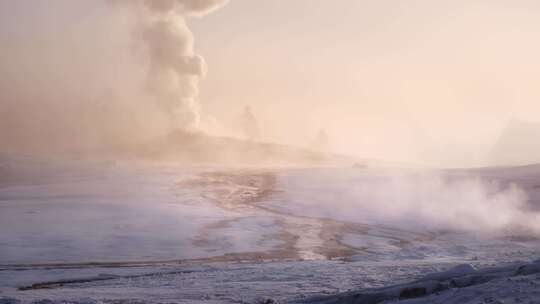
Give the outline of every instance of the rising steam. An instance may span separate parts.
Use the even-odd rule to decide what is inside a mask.
[[[521,233],[540,235],[540,212],[531,209],[529,194],[531,190],[520,184],[503,179],[508,173],[501,169],[497,174],[503,181],[480,175],[464,170],[458,175],[433,171],[412,173],[389,170],[368,170],[337,169],[333,170],[318,170],[316,174],[295,176],[294,173],[282,180],[283,185],[294,190],[288,199],[300,205],[300,210],[310,210],[311,205],[316,206],[312,215],[323,216],[367,223],[397,225],[403,228],[418,228],[422,229],[463,231],[498,234]],[[522,175],[524,181],[528,176]]]
[[[190,17],[201,17],[225,5],[229,0],[144,0],[146,1],[125,2],[123,6],[131,10],[136,17],[136,41],[143,47],[147,61],[147,71],[146,88],[157,106],[168,115],[173,128],[193,128],[198,126],[200,119],[198,101],[198,81],[206,74],[206,64],[203,57],[194,52],[194,37],[186,23],[186,19]]]

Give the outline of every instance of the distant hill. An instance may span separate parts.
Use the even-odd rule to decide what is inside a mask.
[[[501,165],[522,165],[534,163],[540,163],[540,123],[532,123],[513,119],[509,122],[491,151],[490,160],[492,164]]]
[[[292,165],[315,164],[345,164],[349,165],[354,163],[354,159],[344,156],[328,154],[301,148],[271,143],[258,142],[239,139],[230,137],[214,136],[198,132],[189,132],[178,130],[167,135],[145,143],[119,147],[113,152],[123,157],[148,160],[169,161],[196,163],[236,164],[253,165]]]

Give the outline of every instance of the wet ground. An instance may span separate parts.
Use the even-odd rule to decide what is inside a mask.
[[[340,208],[340,200],[348,200],[347,192],[350,187],[340,180],[336,182],[343,193],[327,188],[333,177],[327,178],[324,183],[305,186],[304,181],[310,182],[314,173],[321,175],[320,171],[279,169],[144,167],[115,167],[61,170],[62,174],[41,178],[37,181],[10,183],[0,187],[0,202],[2,230],[0,234],[0,296],[11,296],[28,301],[46,298],[61,300],[138,299],[148,302],[169,301],[191,303],[252,303],[266,297],[284,300],[323,293],[334,293],[354,289],[380,286],[406,280],[464,262],[481,266],[535,258],[539,247],[535,237],[492,238],[487,239],[465,233],[373,221],[356,220],[350,209]],[[315,210],[306,202],[311,200],[326,207]],[[363,172],[362,182],[372,173]]]

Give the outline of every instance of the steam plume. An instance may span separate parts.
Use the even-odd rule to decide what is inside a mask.
[[[155,102],[169,117],[173,128],[194,128],[199,124],[198,85],[200,78],[206,74],[206,65],[204,58],[194,52],[194,37],[186,23],[186,18],[193,17],[201,17],[225,5],[229,0],[141,0],[136,2],[125,2],[128,7],[136,12],[137,31],[136,38],[144,49],[147,60],[147,73],[146,88]]]

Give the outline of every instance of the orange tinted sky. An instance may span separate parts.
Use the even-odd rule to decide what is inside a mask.
[[[365,157],[390,159],[450,166],[482,165],[488,163],[491,149],[510,119],[540,122],[540,56],[540,5],[538,1],[482,0],[454,1],[413,0],[409,1],[307,0],[278,1],[270,0],[231,0],[226,7],[201,19],[190,19],[188,23],[194,34],[196,52],[206,57],[209,73],[200,86],[200,102],[204,117],[213,117],[223,129],[230,129],[244,105],[251,105],[259,121],[264,140],[307,146],[321,128],[327,130],[334,151]],[[4,45],[0,59],[3,74],[0,85],[13,89],[14,82],[33,90],[41,85],[48,88],[38,93],[45,98],[59,100],[47,83],[62,83],[77,96],[107,96],[111,90],[118,100],[130,94],[134,67],[128,67],[129,32],[105,2],[53,0],[49,1],[0,1],[0,37]],[[29,102],[22,111],[41,112],[41,103]],[[159,124],[158,120],[148,119],[148,124]],[[532,156],[524,162],[540,160]]]

